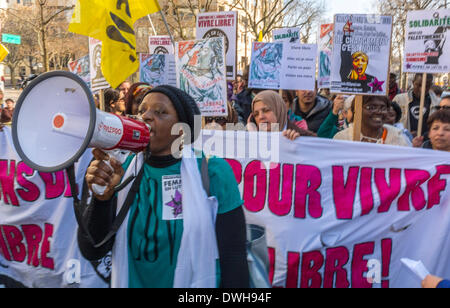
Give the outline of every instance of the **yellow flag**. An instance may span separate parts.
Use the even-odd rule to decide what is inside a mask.
[[[9,53],[8,49],[4,46],[5,45],[0,44],[0,62],[4,60]]]
[[[105,78],[112,87],[115,88],[132,74],[138,70],[139,66],[139,61],[136,50],[136,39],[133,27],[134,23],[140,18],[153,13],[161,11],[157,0],[78,0],[69,29],[70,32],[76,33],[95,38],[103,42],[102,49],[102,72]]]
[[[260,31],[258,39],[258,42],[262,42],[263,40],[263,33],[264,32]]]

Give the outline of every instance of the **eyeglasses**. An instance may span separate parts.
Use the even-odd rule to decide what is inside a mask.
[[[213,122],[214,122],[222,126],[226,124],[228,121],[228,119],[224,117],[205,117],[205,124],[209,124]]]
[[[450,106],[436,106],[434,107],[437,111],[442,110],[450,110]]]
[[[385,106],[380,107],[382,106],[366,105],[363,107],[368,111],[373,112],[377,111],[380,112],[387,112],[388,110],[389,109]]]

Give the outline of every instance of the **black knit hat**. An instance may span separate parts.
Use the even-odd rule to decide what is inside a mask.
[[[169,98],[173,105],[177,113],[180,122],[188,124],[191,130],[191,141],[192,144],[199,134],[202,125],[196,125],[199,127],[195,127],[195,120],[194,116],[201,114],[199,109],[195,101],[190,95],[183,91],[175,87],[168,85],[161,85],[150,90],[145,94],[153,93],[157,92],[165,95]],[[197,128],[197,131],[194,130]]]

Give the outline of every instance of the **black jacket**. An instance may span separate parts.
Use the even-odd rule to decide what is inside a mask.
[[[332,108],[332,103],[326,98],[317,94],[315,101],[315,106],[307,113],[302,112],[298,102],[298,98],[295,98],[294,103],[295,107],[294,111],[296,115],[300,116],[305,119],[308,125],[308,129],[313,132],[317,133],[322,123],[326,119]]]
[[[238,114],[239,122],[246,124],[249,117],[252,111],[252,102],[253,100],[252,93],[251,89],[247,89],[236,95],[236,99],[234,102],[234,107],[236,111]]]

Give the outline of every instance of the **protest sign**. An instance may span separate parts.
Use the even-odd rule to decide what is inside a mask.
[[[435,10],[410,11],[407,15],[405,43],[405,48],[404,71],[411,73],[450,73],[450,9],[441,9]]]
[[[450,257],[450,247],[447,242],[450,237],[450,176],[449,153],[422,149],[415,149],[386,145],[328,140],[308,137],[290,141],[276,133],[267,134],[232,131],[221,132],[203,131],[202,140],[204,154],[226,157],[233,170],[243,198],[247,223],[265,226],[269,250],[270,268],[270,279],[274,287],[352,287],[379,288],[420,287],[421,281],[400,262],[402,258],[421,260],[430,272],[441,277],[450,277],[450,268],[447,261]],[[272,139],[276,139],[279,145],[278,155],[266,154]]]
[[[276,29],[272,31],[274,41],[279,41],[291,43],[300,43],[300,29],[298,28],[282,28],[280,29]]]
[[[149,39],[149,53],[152,54],[174,54],[174,47],[171,40],[170,36],[150,36]]]
[[[237,53],[236,49],[237,31],[237,12],[228,12],[224,12],[202,13],[197,15],[196,34],[196,39],[205,39],[215,37],[224,37],[225,44],[226,64],[226,77],[230,80],[235,80],[236,74],[236,65]]]
[[[254,42],[252,48],[252,57],[250,65],[249,88],[270,89],[301,90],[314,90],[315,86],[315,77],[316,63],[317,45],[282,43],[266,43]]]
[[[226,75],[225,60],[224,37],[199,40],[176,42],[176,61],[177,87],[189,94],[197,103],[201,112],[202,116],[223,116],[227,115],[227,94]]]
[[[356,15],[346,15],[340,14],[335,16],[332,59],[331,66],[331,92],[336,93],[368,95],[386,95],[388,88],[388,81],[392,28],[392,16]]]
[[[79,59],[72,61],[68,63],[69,71],[79,76],[82,80],[86,82],[89,88],[91,79],[90,74],[90,66],[89,55],[87,55]]]
[[[319,63],[318,68],[318,88],[330,88],[331,60],[333,38],[333,34],[334,24],[321,24],[318,34]]]
[[[26,165],[20,158],[14,148],[10,128],[6,126],[0,134],[0,287],[71,288],[93,288],[108,287],[111,270],[111,254],[101,260],[94,262],[89,262],[81,256],[77,241],[77,224],[73,208],[73,201],[66,171],[60,171],[52,173],[37,172]],[[75,166],[75,172],[78,188],[82,187],[85,172],[92,158],[91,151],[86,151]]]
[[[93,38],[89,38],[89,53],[90,71],[90,75],[91,89],[94,93],[100,90],[109,88],[110,86],[104,77],[102,71],[101,63],[102,59],[102,42],[98,40]]]
[[[175,60],[175,56],[170,54],[140,54],[140,81],[145,82],[149,84],[154,87],[161,85],[169,85],[176,86],[176,77]]]

